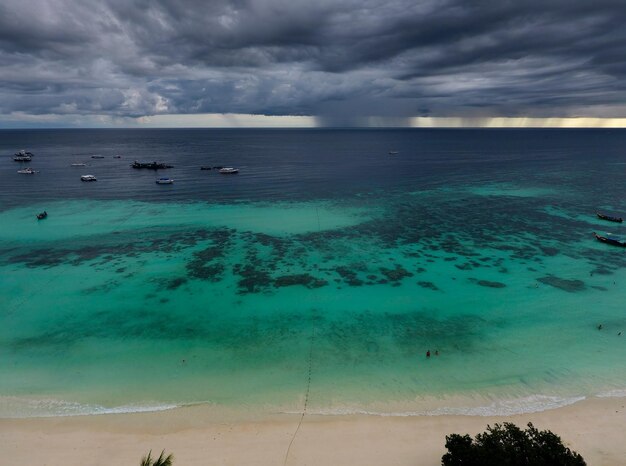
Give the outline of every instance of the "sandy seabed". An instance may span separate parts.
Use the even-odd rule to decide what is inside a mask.
[[[205,406],[186,407],[161,412],[67,417],[0,420],[0,466],[35,465],[60,466],[108,465],[138,465],[142,456],[149,451],[174,453],[174,466],[221,465],[254,466],[285,465],[367,465],[430,466],[440,465],[445,448],[445,435],[453,432],[475,434],[484,430],[487,424],[509,421],[522,426],[532,421],[538,429],[549,429],[560,435],[567,446],[583,455],[589,466],[617,466],[626,464],[626,398],[592,398],[566,407],[537,413],[500,417],[464,416],[414,416],[404,417],[361,415],[306,415],[298,428],[302,416],[297,414],[280,414],[245,420],[227,416],[216,416],[215,410]]]

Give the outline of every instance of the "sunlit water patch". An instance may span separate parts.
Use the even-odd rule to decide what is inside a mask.
[[[215,228],[222,227],[275,235],[296,234],[329,229],[336,229],[360,223],[366,215],[370,216],[373,212],[365,213],[363,209],[338,207],[328,202],[302,203],[277,202],[271,203],[208,204],[201,202],[191,202],[183,204],[138,202],[134,201],[55,201],[0,212],[0,223],[13,227],[0,230],[0,242],[69,240],[86,236],[120,234],[131,231],[140,232],[144,229],[166,228]],[[32,223],[35,214],[44,209],[50,214],[45,222]]]
[[[558,193],[563,196],[563,193],[554,188],[546,187],[521,186],[510,183],[486,184],[482,183],[479,185],[472,186],[467,188],[467,191],[473,194],[481,196],[497,196],[520,197],[539,197],[552,196]]]

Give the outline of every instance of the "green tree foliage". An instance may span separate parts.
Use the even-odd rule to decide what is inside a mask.
[[[446,437],[446,447],[448,451],[442,458],[442,466],[586,466],[584,459],[577,453],[564,446],[560,437],[549,431],[539,431],[530,422],[527,429],[523,430],[510,422],[502,425],[496,423],[494,427],[488,426],[486,432],[477,435],[474,440],[468,435],[452,434]]]
[[[159,457],[154,461],[151,457],[151,450],[148,455],[142,458],[140,466],[172,466],[173,462],[173,456],[174,455],[170,454],[166,457],[164,457],[164,449]]]

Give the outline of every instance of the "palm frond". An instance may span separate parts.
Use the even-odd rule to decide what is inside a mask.
[[[145,455],[143,458],[142,458],[140,466],[151,466],[152,464],[151,453],[151,449],[146,457]]]
[[[164,458],[164,450],[163,450],[160,455],[158,459],[154,462],[152,466],[172,466],[173,458],[173,454],[169,454],[168,456]]]

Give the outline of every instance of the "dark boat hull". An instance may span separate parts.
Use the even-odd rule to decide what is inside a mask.
[[[614,217],[606,215],[599,213],[597,213],[598,218],[604,220],[618,223],[622,223],[623,221],[624,220],[620,217]]]
[[[621,241],[603,236],[594,233],[595,238],[599,241],[610,245],[621,247],[626,247],[626,241]]]
[[[153,169],[153,170],[173,168],[173,166],[172,165],[168,165],[164,163],[154,162],[141,162],[135,161],[131,166],[132,168],[137,169]]]

